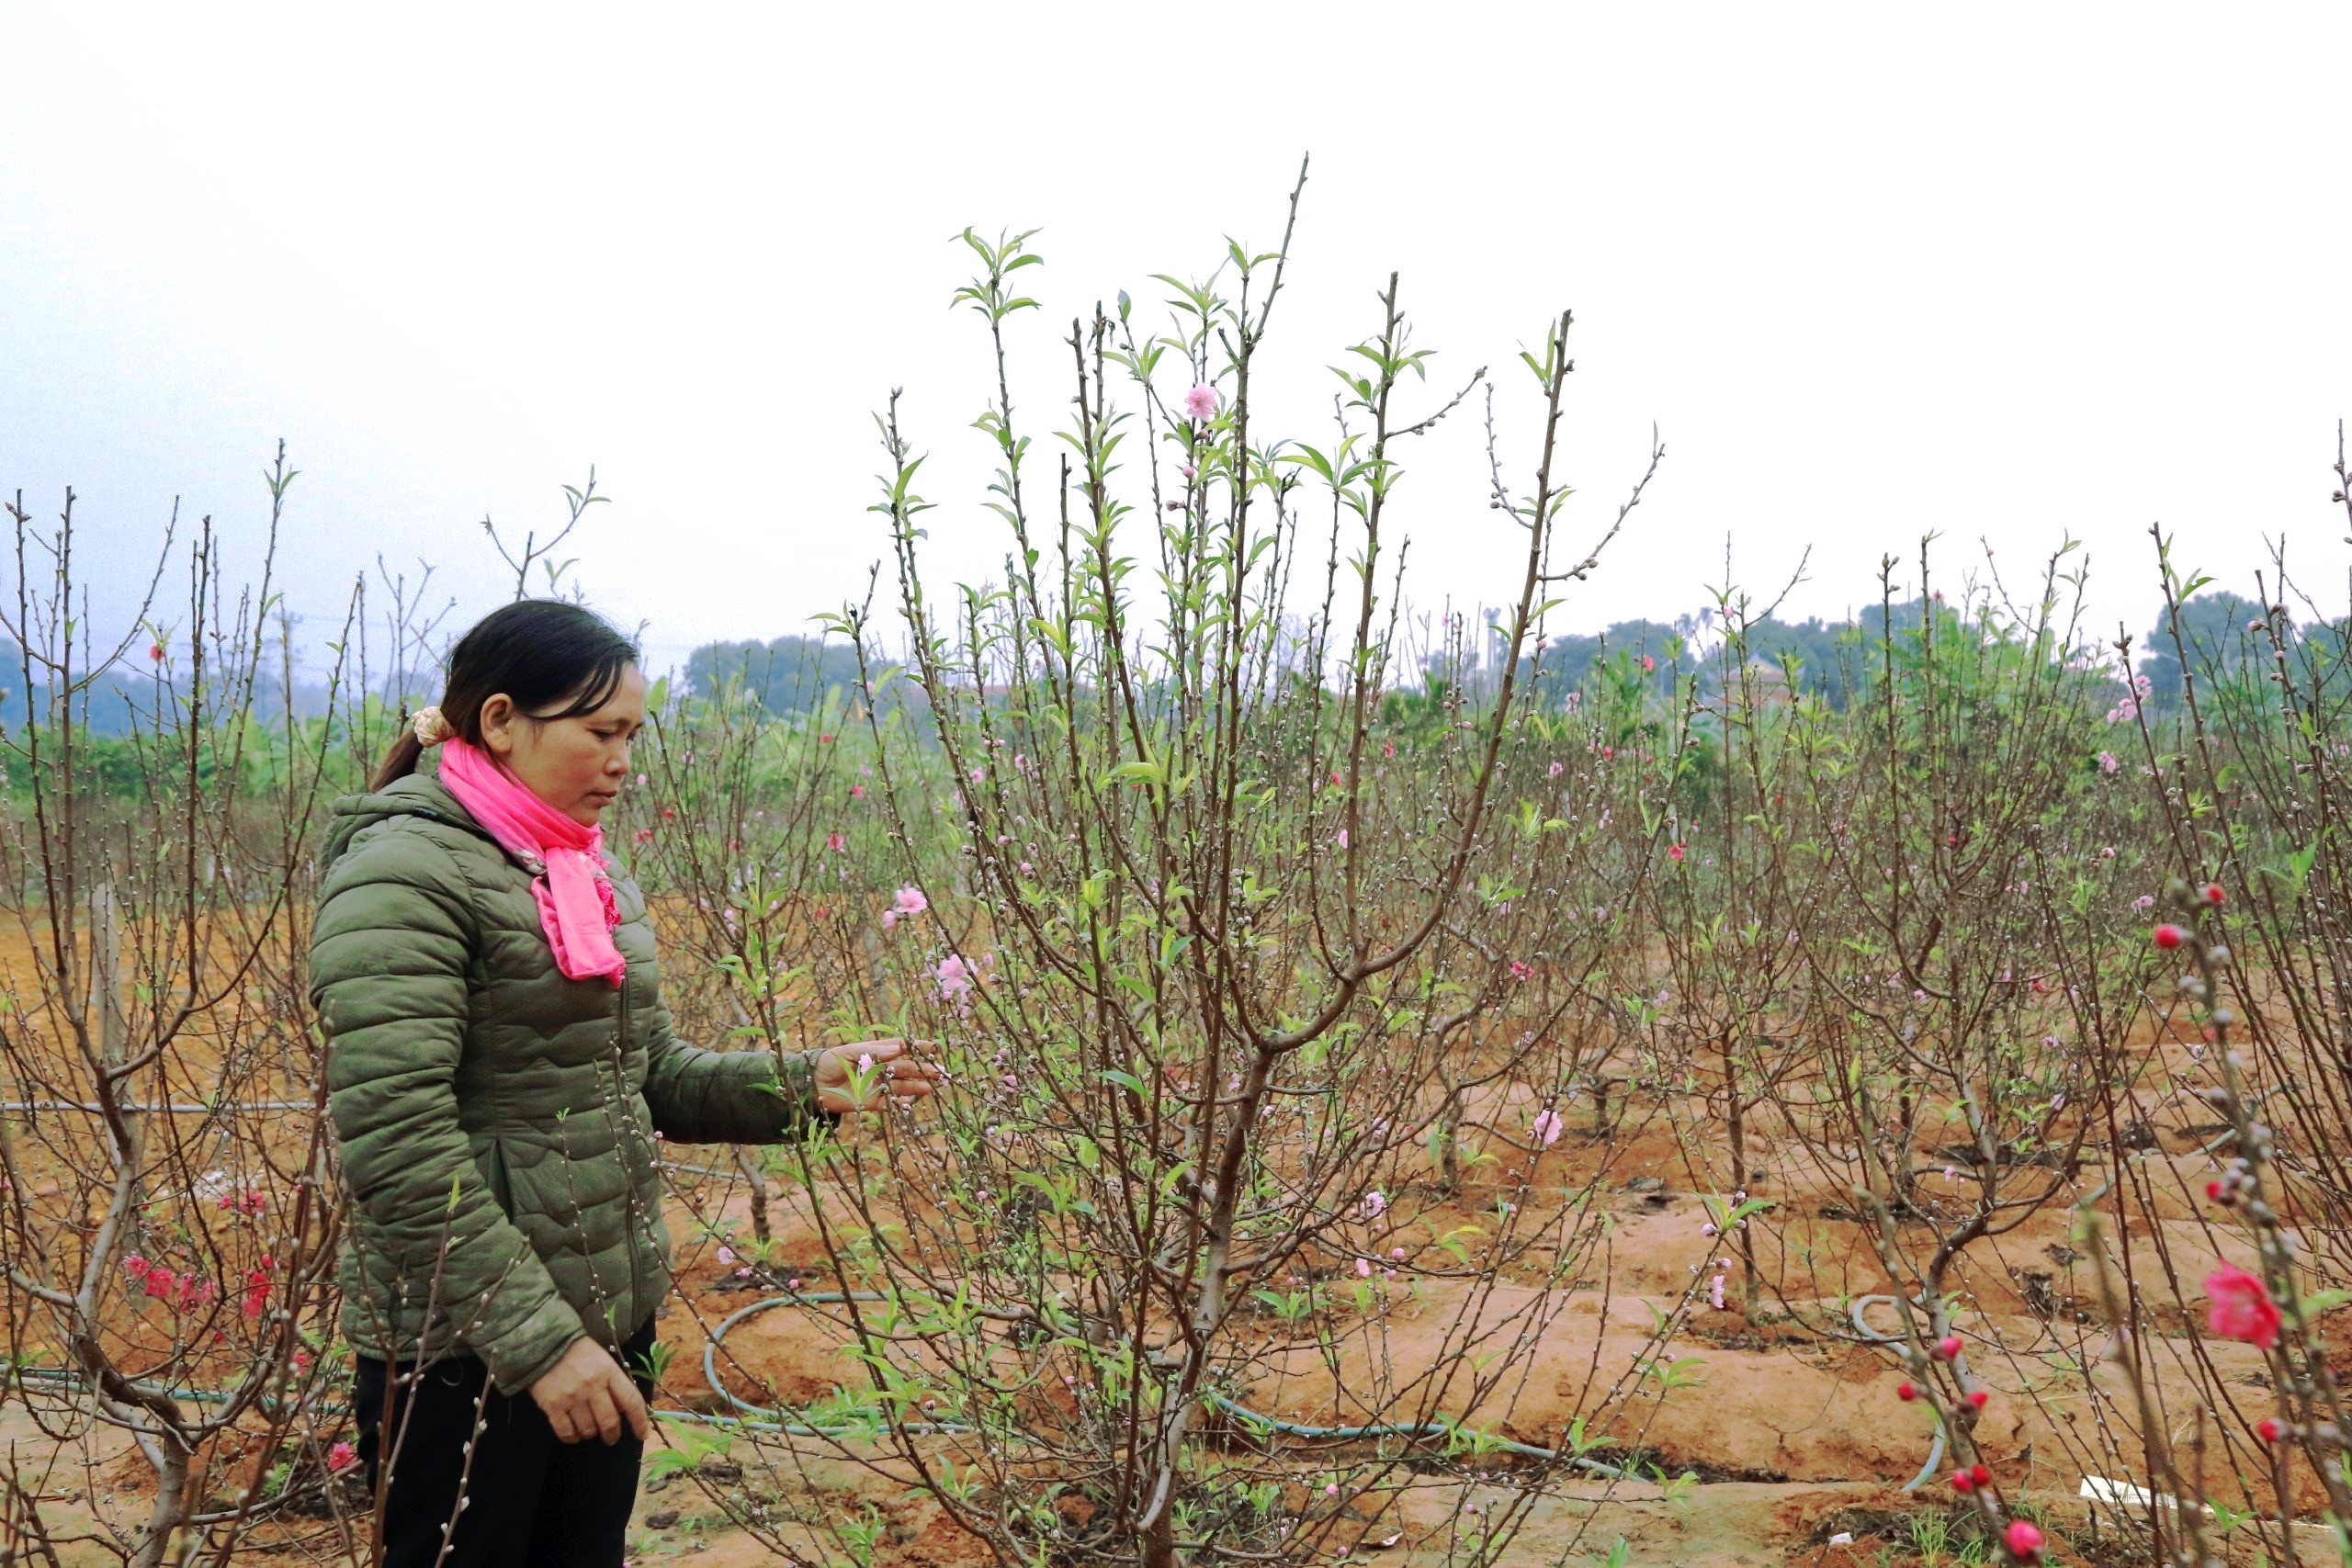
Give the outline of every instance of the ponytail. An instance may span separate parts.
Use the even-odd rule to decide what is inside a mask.
[[[424,750],[410,725],[404,723],[368,783],[369,792],[379,791],[394,781],[414,773]]]

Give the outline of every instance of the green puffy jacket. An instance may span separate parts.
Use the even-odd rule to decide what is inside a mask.
[[[679,1042],[660,992],[654,940],[639,888],[615,870],[626,985],[563,977],[543,933],[527,872],[479,827],[437,778],[437,754],[429,751],[418,773],[338,803],[326,841],[324,878],[311,942],[311,996],[326,1032],[329,1103],[351,1204],[340,1264],[344,1337],[357,1349],[385,1360],[461,1348],[479,1356],[502,1393],[526,1391],[582,1333],[616,1348],[657,1309],[672,1280],[653,1131],[675,1144],[782,1142],[819,1121],[809,1056],[751,1052],[714,1053]],[[450,1235],[433,1285],[446,1221]]]

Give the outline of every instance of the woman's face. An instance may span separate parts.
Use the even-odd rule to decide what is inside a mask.
[[[646,680],[633,663],[624,669],[616,690],[600,707],[586,715],[542,720],[524,713],[503,693],[486,699],[481,714],[484,748],[545,802],[581,824],[593,826],[617,794],[628,772],[630,741],[645,721]],[[556,712],[570,705],[569,700],[548,705]]]

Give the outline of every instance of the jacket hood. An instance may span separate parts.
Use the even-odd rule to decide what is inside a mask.
[[[347,849],[353,838],[364,829],[392,817],[410,816],[443,823],[487,839],[491,837],[438,779],[437,758],[429,751],[420,761],[417,772],[391,782],[380,790],[340,797],[334,805],[322,847],[321,873],[333,865]]]

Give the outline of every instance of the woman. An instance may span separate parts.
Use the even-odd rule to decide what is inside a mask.
[[[799,1055],[704,1051],[677,1040],[660,990],[653,933],[637,885],[603,859],[598,818],[625,784],[648,690],[630,642],[585,609],[529,600],[497,610],[468,632],[452,653],[444,699],[395,744],[367,793],[337,803],[311,947],[311,994],[328,1039],[329,1102],[352,1205],[341,1265],[344,1334],[359,1356],[354,1405],[370,1486],[389,1461],[391,1478],[384,1519],[387,1564],[620,1564],[652,1387],[641,1368],[671,1278],[654,1134],[674,1144],[781,1142],[851,1110],[930,1094],[939,1071],[908,1058],[901,1041],[878,1040]],[[387,1398],[387,1357],[405,1362]]]

